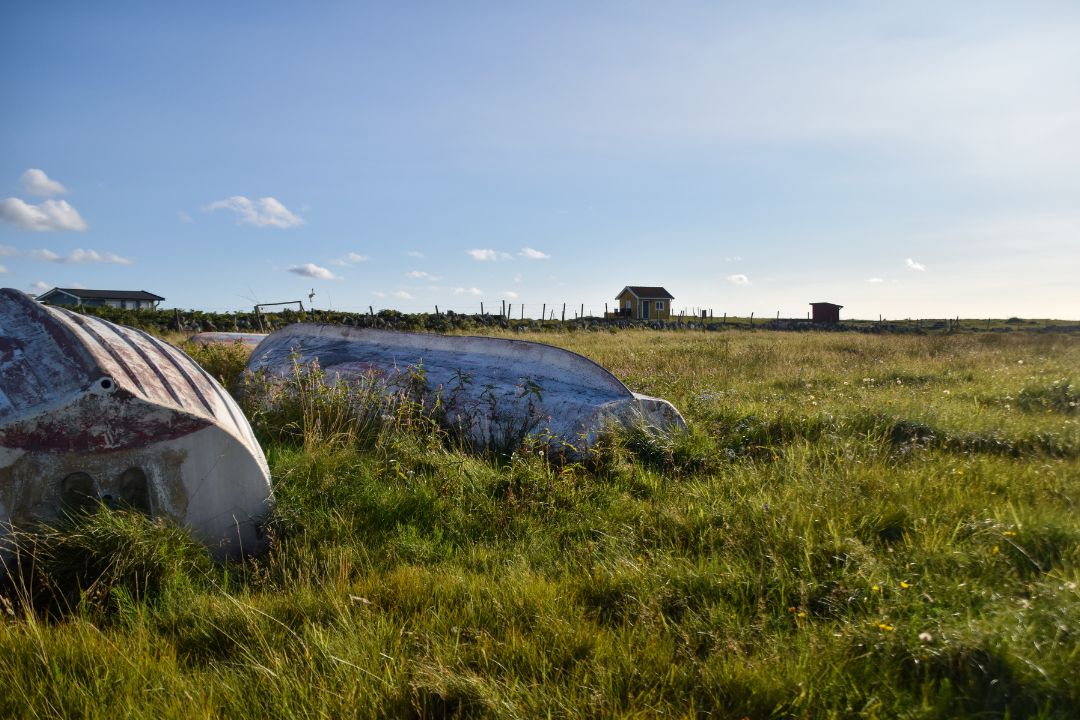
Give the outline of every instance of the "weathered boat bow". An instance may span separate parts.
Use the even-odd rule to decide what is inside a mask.
[[[170,518],[185,525],[220,558],[257,550],[261,543],[258,523],[268,509],[271,498],[268,466],[243,412],[221,386],[182,351],[144,332],[38,303],[16,289],[0,289],[0,525],[53,521],[71,510],[104,502]]]

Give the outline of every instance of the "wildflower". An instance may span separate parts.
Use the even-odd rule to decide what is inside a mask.
[[[1007,530],[1002,532],[1003,536],[1008,537],[1013,537],[1017,535],[1016,531]]]
[[[880,585],[874,584],[871,589],[874,592],[880,592],[881,590]]]
[[[887,623],[882,622],[877,624],[878,629],[884,632],[891,632],[895,630],[894,626]]]
[[[806,618],[808,614],[804,611],[799,611],[796,615],[796,617],[801,618]]]
[[[933,637],[931,633],[923,631],[919,634],[918,638],[921,642],[928,643],[933,642]]]
[[[991,555],[995,555],[999,554],[1000,550],[998,545],[996,545],[992,547]]]
[[[902,589],[906,589],[910,587],[910,584],[904,581],[900,581],[900,586]]]

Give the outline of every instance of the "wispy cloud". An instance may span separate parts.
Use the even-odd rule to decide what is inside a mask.
[[[30,289],[39,292],[43,292],[51,289],[55,286],[40,280],[38,280],[30,286]]]
[[[354,252],[350,252],[343,257],[332,260],[331,263],[336,266],[349,267],[359,263],[366,262],[370,257]]]
[[[520,273],[516,273],[513,279],[514,284],[515,283],[519,283],[523,282],[523,275]]]
[[[511,299],[515,299],[519,297],[519,294],[515,292],[511,291],[504,291],[502,294],[506,297]]]
[[[408,292],[404,290],[399,290],[393,293],[394,297],[401,299],[410,300],[414,299],[414,296]]]
[[[77,248],[68,255],[61,255],[48,249],[42,249],[31,251],[30,256],[39,261],[68,264],[101,263],[106,264],[129,265],[134,264],[132,260],[110,252],[100,253],[92,249]]]
[[[25,192],[31,195],[43,197],[50,197],[55,195],[66,194],[67,190],[64,185],[57,181],[49,178],[44,171],[36,168],[30,168],[23,173],[20,179]]]
[[[727,256],[723,259],[728,262],[733,262],[742,261],[742,257],[740,256]]]
[[[539,250],[529,247],[524,247],[518,254],[523,257],[530,260],[545,260],[550,259],[550,255]]]
[[[473,287],[466,288],[462,287],[458,287],[453,289],[453,294],[458,296],[467,294],[470,295],[478,296],[482,294],[482,292],[479,288]]]
[[[15,247],[6,245],[0,245],[0,257],[17,255],[19,251]]]
[[[373,291],[372,294],[375,297],[380,298],[384,298],[387,296],[385,292],[377,291]]]
[[[925,272],[927,268],[923,264],[916,261],[911,258],[907,258],[905,262],[906,266],[909,270],[920,272]]]
[[[300,265],[295,265],[288,268],[288,272],[305,277],[326,280],[340,280],[341,278],[328,269],[324,267],[311,263],[305,263]]]
[[[733,284],[738,285],[750,285],[751,282],[747,275],[743,274],[734,274],[726,276],[726,279]]]
[[[470,249],[465,252],[476,261],[488,261],[509,260],[512,256],[508,253],[491,249]]]
[[[176,215],[179,221],[183,223],[188,224],[193,222],[193,218],[187,212],[181,211],[177,211]]]
[[[872,277],[867,280],[868,283],[878,284],[884,282],[884,279],[879,277]]]
[[[47,200],[37,205],[27,203],[20,199],[11,197],[0,201],[0,218],[24,229],[35,231],[85,231],[88,226],[86,222],[72,206],[63,200]]]
[[[0,265],[0,274],[6,274],[10,272],[4,265]]]
[[[231,211],[236,215],[238,224],[245,224],[262,227],[290,228],[304,224],[303,219],[286,208],[280,201],[272,197],[264,197],[254,201],[244,196],[233,196],[228,198],[210,203],[203,210],[212,211],[222,209]]]
[[[411,250],[404,253],[409,257],[420,259],[423,259],[425,256],[421,251]]]
[[[415,279],[426,279],[432,281],[442,280],[442,277],[434,275],[425,271],[410,271],[405,274],[407,277]]]

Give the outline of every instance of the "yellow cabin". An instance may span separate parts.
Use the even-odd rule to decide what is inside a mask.
[[[616,311],[609,316],[643,320],[653,319],[664,320],[671,318],[671,302],[674,298],[664,287],[626,286],[616,297]]]

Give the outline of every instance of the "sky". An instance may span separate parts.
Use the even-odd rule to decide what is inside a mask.
[[[838,302],[845,318],[1013,317],[1080,319],[1080,2],[806,2],[418,2],[70,2],[11,0],[0,12],[0,285],[38,293],[55,286],[147,290],[166,297],[165,307],[228,311],[295,298],[323,309],[475,312],[511,303],[513,315],[539,316],[541,307],[600,313],[626,285],[665,286],[685,311],[804,318],[812,301]]]

